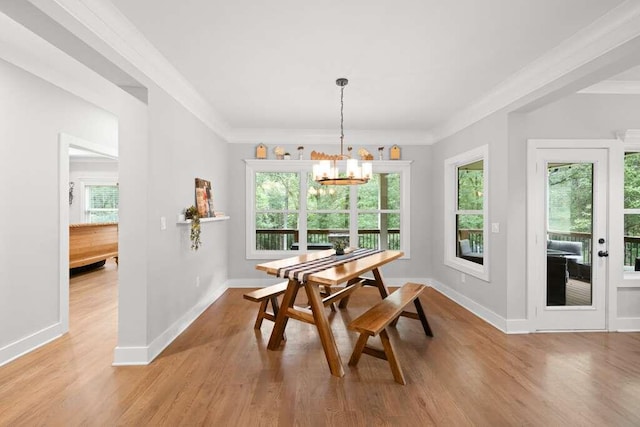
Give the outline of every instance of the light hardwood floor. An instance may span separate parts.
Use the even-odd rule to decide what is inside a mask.
[[[144,425],[281,426],[466,425],[504,426],[509,425],[614,425],[640,425],[640,333],[582,333],[505,335],[429,288],[421,298],[435,337],[426,339],[419,322],[403,318],[391,335],[407,379],[406,387],[395,383],[386,361],[364,357],[356,368],[345,365],[358,335],[346,329],[346,324],[379,297],[375,289],[365,289],[353,295],[348,309],[329,314],[347,374],[342,378],[331,377],[313,326],[290,320],[286,343],[279,352],[265,349],[272,324],[264,321],[261,332],[254,332],[253,325],[258,305],[242,298],[243,289],[230,289],[148,367],[111,367],[116,341],[116,267],[111,261],[104,270],[72,278],[71,284],[71,332],[57,341],[0,368],[0,426],[45,425]]]

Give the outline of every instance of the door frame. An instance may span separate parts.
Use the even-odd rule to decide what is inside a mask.
[[[59,169],[59,245],[59,321],[62,334],[69,332],[69,184],[70,174],[69,147],[81,149],[99,154],[108,157],[118,159],[118,153],[116,149],[82,139],[66,133],[60,132],[58,137],[59,153],[58,161]]]
[[[527,144],[527,228],[526,233],[527,239],[526,248],[527,254],[534,254],[536,249],[536,230],[535,225],[540,222],[540,214],[532,209],[536,204],[534,189],[534,185],[536,173],[536,150],[541,149],[606,149],[608,153],[607,165],[608,169],[607,186],[608,194],[607,219],[605,226],[609,252],[608,265],[605,281],[605,326],[604,331],[614,330],[617,307],[617,277],[620,273],[616,267],[622,265],[622,252],[623,239],[615,224],[621,222],[614,220],[621,215],[623,179],[623,171],[620,165],[624,150],[622,141],[614,139],[528,139]],[[542,266],[536,264],[535,259],[528,255],[526,264],[527,302],[527,320],[530,332],[537,332],[536,310],[541,300],[538,296],[539,291],[536,285]]]

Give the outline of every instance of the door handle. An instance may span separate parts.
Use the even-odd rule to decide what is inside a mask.
[[[608,251],[604,251],[600,250],[599,252],[598,250],[598,256],[601,257],[607,257],[609,256]]]

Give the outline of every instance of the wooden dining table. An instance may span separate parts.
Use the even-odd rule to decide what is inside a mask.
[[[384,282],[380,267],[403,256],[403,252],[391,250],[373,250],[359,249],[342,256],[336,256],[334,250],[331,249],[259,264],[255,268],[264,271],[268,274],[289,279],[267,348],[272,351],[278,349],[282,342],[289,318],[316,325],[331,374],[340,377],[344,376],[344,370],[334,336],[324,307],[339,301],[339,308],[346,308],[350,295],[362,286],[377,286],[382,298],[387,298],[389,292]],[[304,287],[308,298],[309,308],[295,307],[294,303],[300,287]],[[334,293],[330,292],[323,297],[320,287],[332,287],[345,284],[343,288]],[[372,273],[373,277],[362,277],[367,273]]]

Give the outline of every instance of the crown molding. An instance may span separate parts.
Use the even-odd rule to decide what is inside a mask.
[[[336,130],[314,129],[258,129],[243,128],[231,130],[227,139],[231,143],[246,143],[255,144],[259,143],[274,144],[304,144],[308,145],[319,144],[334,144],[339,142],[340,135]],[[349,145],[386,145],[390,144],[409,145],[429,145],[433,143],[433,138],[431,134],[425,131],[393,130],[348,130],[345,136],[345,142]]]
[[[593,85],[579,91],[580,94],[605,94],[628,95],[635,95],[640,94],[640,81],[629,81],[607,80]]]
[[[594,60],[635,39],[640,37],[640,2],[633,0],[627,0],[572,36],[520,71],[512,75],[486,95],[433,129],[434,142],[439,141],[479,121],[488,116],[509,106],[543,88]]]
[[[112,52],[103,52],[105,48],[111,49],[154,83],[165,91],[220,137],[226,139],[230,129],[228,124],[186,79],[111,2],[99,0],[30,0],[33,4],[74,34],[87,42],[87,30],[91,35],[91,41],[98,39],[100,46],[91,45],[107,57],[113,57]]]

